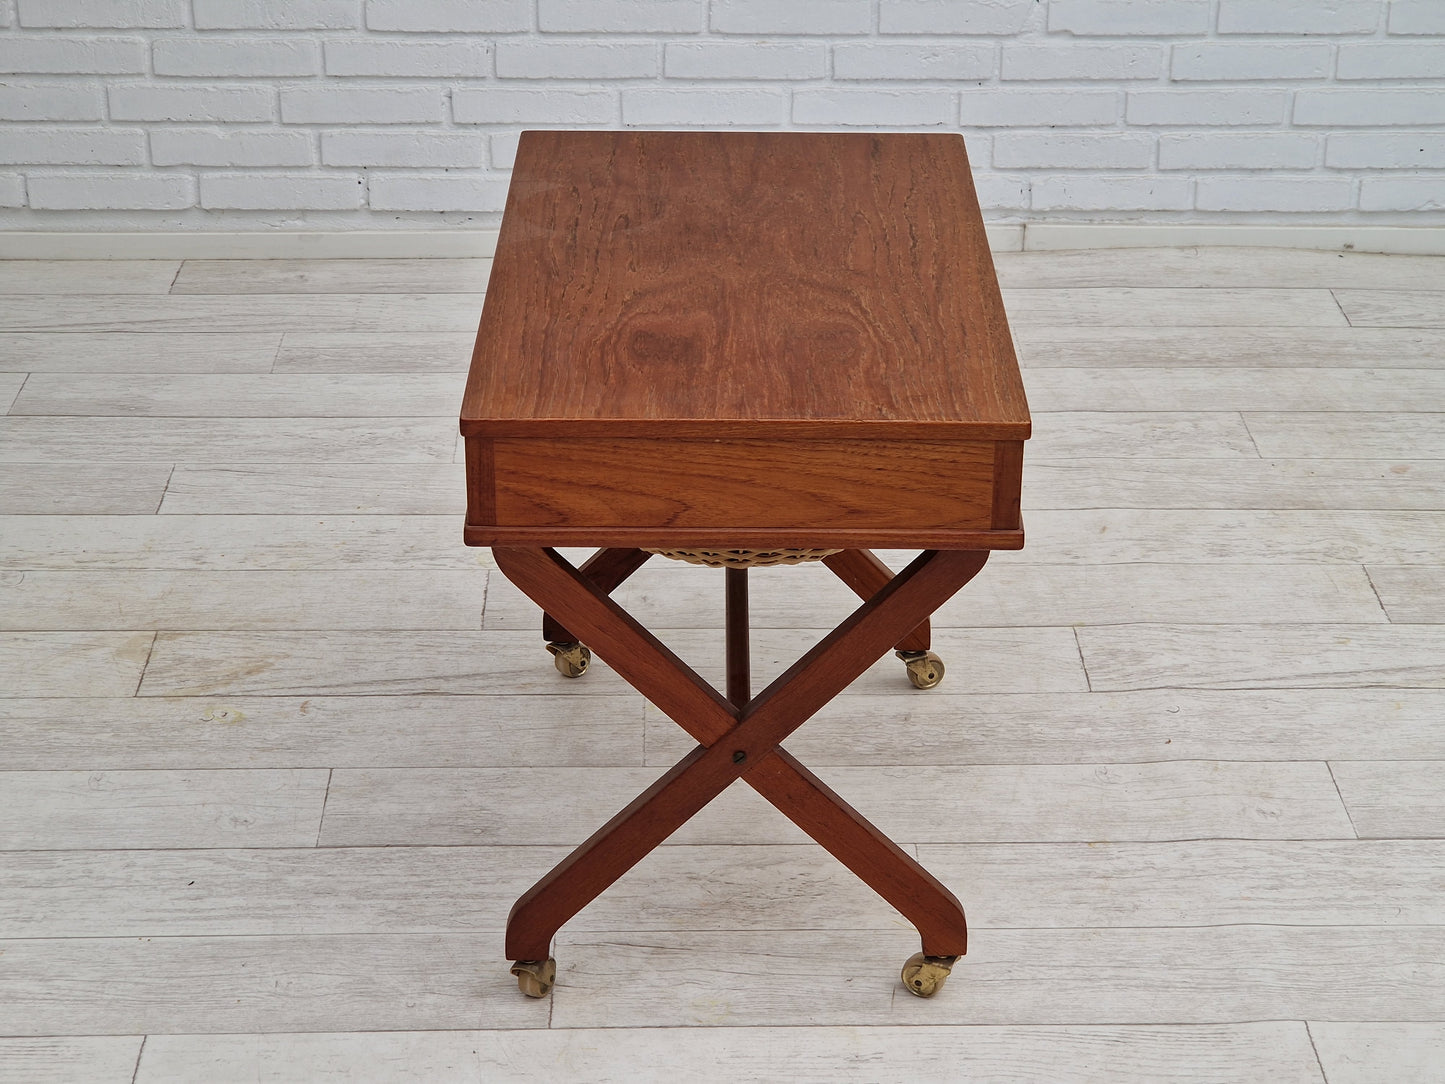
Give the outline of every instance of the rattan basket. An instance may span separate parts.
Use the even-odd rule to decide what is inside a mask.
[[[648,549],[647,552],[694,564],[722,568],[739,568],[787,565],[819,560],[839,552],[839,549],[799,548],[768,550]]]

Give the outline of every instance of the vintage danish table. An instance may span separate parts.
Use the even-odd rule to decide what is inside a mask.
[[[990,550],[1021,548],[1020,473],[1030,419],[961,135],[894,134],[529,131],[521,137],[462,408],[468,495],[465,542],[492,548],[501,572],[544,609],[544,633],[561,674],[580,677],[594,651],[700,744],[519,899],[509,916],[505,948],[524,994],[545,996],[556,976],[550,942],[562,925],[736,779],[747,782],[918,927],[923,949],[903,967],[904,985],[924,997],[935,991],[967,944],[963,911],[952,894],[780,746],[780,742],[894,646],[905,663],[899,691],[938,684],[943,664],[928,649],[928,616],[982,568]],[[748,676],[746,569],[751,564],[819,558],[865,600],[849,618],[755,697]],[[727,691],[715,691],[608,595],[657,551],[724,567]],[[881,547],[923,551],[897,576],[869,551]],[[579,569],[553,547],[597,547]]]

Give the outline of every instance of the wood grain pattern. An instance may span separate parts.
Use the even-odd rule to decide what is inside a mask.
[[[950,677],[928,696],[903,699],[891,694],[846,694],[824,709],[789,741],[789,748],[806,761],[820,765],[881,765],[1129,763],[1172,759],[1268,762],[1280,760],[1347,759],[1358,754],[1360,728],[1370,731],[1372,755],[1408,760],[1445,759],[1445,733],[1435,724],[1445,706],[1445,691],[1434,689],[1353,689],[1203,690],[1176,688],[1120,692],[979,694],[964,683],[953,685],[959,658],[949,653]],[[691,745],[656,708],[645,707],[647,763],[661,766],[675,762]]]
[[[1278,509],[1366,509],[1439,511],[1439,493],[1445,489],[1445,463],[1402,456],[1390,459],[1290,459],[1221,461],[1208,459],[1146,460],[1090,458],[1068,462],[1031,460],[1025,467],[1023,505],[1026,509],[1152,508],[1273,510]],[[1350,449],[1338,449],[1338,454],[1349,455]]]
[[[474,330],[481,294],[406,295],[402,294],[253,295],[240,297],[215,297],[200,295],[93,295],[81,297],[54,295],[17,295],[8,299],[0,314],[0,330],[16,332],[163,332],[250,333],[288,331],[396,332],[410,330],[430,332]]]
[[[1373,565],[1367,569],[1372,584],[1379,597],[1381,605],[1392,622],[1438,624],[1445,623],[1445,567],[1427,565],[1408,567],[1396,567]]]
[[[567,690],[567,695],[589,696],[618,693],[627,687],[595,656],[587,680],[568,686],[540,654],[537,641],[511,633],[411,632],[402,633],[333,631],[324,633],[246,633],[184,632],[160,634],[140,691],[143,696],[280,695],[388,695],[421,694],[527,695]],[[970,685],[979,692],[1081,691],[1087,688],[1073,633],[1065,628],[948,631],[935,639],[936,650],[969,659]],[[768,630],[753,638],[753,669],[757,682],[773,679],[822,636],[821,630]],[[664,640],[706,678],[721,683],[723,653],[721,630],[659,630]],[[905,692],[910,688],[896,659],[883,659],[854,685],[856,691]]]
[[[1262,455],[1286,458],[1326,459],[1345,456],[1356,460],[1445,459],[1445,413],[1398,412],[1351,412],[1305,413],[1248,412],[1243,417]],[[1440,401],[1436,394],[1417,398],[1403,387],[1400,402],[1428,403]]]
[[[425,515],[452,514],[460,519],[466,501],[463,471],[453,465],[397,464],[393,455],[374,465],[238,465],[230,468],[178,467],[172,475],[159,509],[162,514],[261,514],[334,514]]]
[[[1070,410],[1035,414],[1035,436],[1029,441],[1029,459],[1044,462],[1082,457],[1169,459],[1212,459],[1257,458],[1258,452],[1239,414],[1232,412],[1202,411],[1175,412],[1157,411],[1124,412]]]
[[[1433,290],[1380,290],[1337,289],[1332,292],[1352,325],[1362,327],[1403,327],[1436,328],[1445,327],[1445,290],[1438,287]]]
[[[1273,1081],[1282,1084],[1323,1084],[1304,1023],[1293,1021],[1226,1025],[1053,1027],[762,1027],[605,1029],[542,1029],[512,1033],[492,1031],[151,1037],[135,1084],[148,1084],[177,1079],[203,1079],[219,1084],[249,1084],[259,1078],[275,1084],[305,1084],[329,1074],[342,1080],[380,1071],[389,1081],[422,1083],[444,1078],[470,1083],[522,1076],[537,1064],[583,1067],[595,1081],[664,1084],[685,1064],[690,1079],[711,1084],[767,1078],[785,1063],[790,1081],[819,1084],[880,1075],[882,1065],[901,1079],[930,1076],[943,1064],[962,1079],[1021,1084],[1045,1078],[1067,1084],[1181,1084],[1204,1077],[1219,1081]]]
[[[1345,287],[1376,289],[1440,289],[1445,280],[1445,258],[1437,256],[1407,256],[1370,253],[1222,246],[1216,247],[1140,248],[1064,251],[999,252],[994,258],[1001,284],[1007,287],[1037,289],[1068,287],[1155,287],[1163,283],[1188,288],[1271,288],[1286,282],[1295,287]]]
[[[1445,332],[1425,329],[1368,329],[1344,327],[1268,327],[1237,328],[1076,326],[1066,321],[1058,325],[1045,325],[1016,318],[1012,328],[1024,370],[1036,367],[1203,367],[1214,369],[1233,367],[1340,368],[1389,368],[1436,369],[1445,367]]]
[[[0,534],[6,543],[0,550],[0,569],[68,571],[110,569],[196,570],[417,569],[470,569],[480,576],[492,565],[489,551],[457,546],[460,533],[456,516],[174,515],[164,517],[59,515],[0,516]]]
[[[133,1084],[138,1059],[142,1046],[142,1036],[116,1036],[0,1038],[0,1081],[4,1084],[67,1084],[79,1080],[100,1084]]]
[[[210,696],[192,697],[90,698],[80,705],[69,697],[0,700],[0,744],[6,749],[6,768],[53,772],[75,767],[88,770],[276,768],[323,764],[338,767],[428,767],[554,763],[573,766],[637,765],[643,763],[642,698],[636,694],[570,696],[561,691],[536,704],[525,698],[465,695],[356,697]]]
[[[661,422],[913,421],[997,426],[989,438],[1026,438],[1028,418],[960,136],[762,133],[527,132],[521,142],[462,414],[464,433],[499,435],[507,424],[605,419]]]
[[[1296,626],[1236,626],[1122,625],[1078,629],[1079,641],[1093,690],[1116,690],[1176,686],[1210,688],[1368,687],[1445,688],[1445,627],[1414,625],[1318,625]]]
[[[1445,835],[1445,760],[1409,762],[1362,760],[1342,760],[1331,763],[1331,769],[1356,830],[1362,838],[1394,837],[1439,838]]]
[[[163,294],[168,292],[181,266],[178,260],[0,260],[0,295],[61,293],[77,295],[92,294]]]
[[[384,418],[380,419],[259,417],[213,420],[199,417],[158,420],[137,417],[73,418],[0,416],[0,463],[67,464],[61,469],[83,477],[87,472],[108,470],[124,479],[129,469],[110,468],[115,462],[213,464],[235,464],[242,453],[248,463],[312,464],[351,463],[372,464],[451,463],[456,441],[452,425],[440,418]],[[53,511],[107,511],[103,508],[57,507]],[[385,468],[365,467],[358,470],[381,474]],[[160,493],[156,498],[144,512],[155,512]]]
[[[198,1034],[237,1031],[375,1030],[395,1026],[418,1029],[545,1027],[547,1017],[517,995],[515,981],[493,962],[499,931],[438,935],[200,938],[79,938],[6,941],[0,995],[6,1005],[7,1029],[16,1035],[176,1032]],[[55,997],[57,975],[64,976],[65,997]]]
[[[1186,929],[1022,930],[980,929],[942,994],[928,1002],[896,992],[896,971],[915,944],[907,932],[863,938],[851,933],[799,932],[782,939],[776,933],[597,934],[563,933],[552,1027],[707,1027],[763,1025],[794,1015],[803,1000],[813,1024],[996,1024],[1175,1023],[1285,1019],[1439,1020],[1445,1013],[1445,932],[1439,927],[1378,928],[1249,926]],[[1366,972],[1380,981],[1363,983],[1350,979]],[[829,990],[825,1000],[810,991]]]
[[[1014,842],[1161,840],[1218,837],[1266,839],[1339,838],[1353,833],[1324,763],[1249,764],[1187,761],[1154,764],[908,767],[829,767],[824,774],[831,786],[893,838],[916,843],[935,841]],[[658,776],[657,769],[578,769],[455,769],[337,770],[333,776],[321,840],[323,846],[573,844],[580,842]],[[675,833],[666,844],[803,843],[807,838],[748,790],[734,786]],[[566,789],[572,797],[565,810],[525,800],[539,788]],[[946,816],[939,813],[938,794],[950,794]]]
[[[1290,411],[1393,411],[1403,402],[1434,403],[1445,397],[1445,369],[1388,368],[1377,370],[1341,369],[1301,372],[1286,368],[1054,368],[1032,367],[1026,381],[1041,433],[1048,411]]]
[[[327,571],[201,572],[0,572],[0,630],[254,630],[273,629],[470,630],[479,627],[486,593],[487,574],[467,571]]]
[[[1430,1084],[1445,1061],[1445,1022],[1406,1023],[1310,1021],[1310,1035],[1327,1078],[1333,1084],[1369,1084],[1373,1081],[1387,1080],[1404,1084]]]
[[[257,293],[295,295],[337,293],[423,294],[484,292],[493,261],[489,258],[469,259],[367,259],[185,260],[168,291],[173,294],[218,294],[231,296]]]
[[[1341,510],[1337,509],[1225,510],[1203,509],[1031,509],[1028,546],[1020,552],[997,556],[994,570],[1020,563],[1084,563],[1113,564],[1137,562],[1235,563],[1260,561],[1294,563],[1325,562],[1427,564],[1439,557],[1438,539],[1445,536],[1445,513],[1434,511]]]
[[[1361,568],[1275,563],[1252,565],[1197,564],[1069,565],[1020,564],[994,567],[936,610],[931,622],[938,628],[974,628],[1126,623],[1142,621],[1209,623],[1355,621],[1378,624],[1386,620],[1369,579]],[[691,567],[672,569],[661,562],[638,573],[612,594],[620,604],[663,628],[708,628],[721,620],[722,576],[718,571]],[[756,588],[751,609],[753,628],[810,628],[831,617],[841,620],[856,604],[851,591],[820,567],[752,571]],[[537,624],[537,608],[502,577],[497,577],[489,591],[483,628],[529,630]]]
[[[1201,289],[1170,287],[1131,288],[1079,287],[1046,290],[1007,289],[1003,295],[1011,320],[1022,326],[1043,325],[1180,328],[1195,327],[1303,326],[1313,328],[1348,325],[1328,289]]]
[[[0,354],[5,366],[29,372],[156,373],[263,373],[271,370],[282,336],[265,332],[220,334],[203,333],[129,334],[44,332],[33,334],[0,334]]]
[[[157,511],[173,469],[166,463],[144,462],[122,466],[84,461],[42,463],[6,464],[0,472],[0,516],[91,513],[106,515],[148,515]],[[0,418],[0,433],[8,422]]]
[[[8,802],[0,815],[0,850],[222,847],[226,846],[293,847],[315,844],[327,787],[327,769],[245,770],[222,771],[6,772]]]
[[[507,527],[603,527],[747,529],[778,528],[797,530],[953,528],[991,530],[994,446],[985,442],[963,444],[882,438],[864,443],[841,441],[584,439],[495,440],[496,524]],[[899,475],[937,464],[933,482],[929,487],[898,487],[892,483]]]
[[[209,417],[219,411],[227,417],[292,418],[302,417],[393,418],[453,417],[456,409],[456,377],[422,373],[397,376],[363,374],[165,375],[126,374],[109,380],[95,375],[33,374],[9,413],[17,415],[59,415],[143,417]]]
[[[153,632],[118,632],[96,633],[68,632],[0,632],[0,698],[130,696],[135,692],[152,649]]]
[[[474,342],[474,334],[413,332],[408,334],[327,332],[313,333],[289,331],[282,336],[274,367],[275,373],[388,373],[397,372],[412,373],[435,372],[465,374]]]

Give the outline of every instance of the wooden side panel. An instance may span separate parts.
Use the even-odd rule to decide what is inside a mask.
[[[600,439],[495,440],[496,524],[504,526],[701,528],[907,529],[912,528],[989,529],[993,524],[994,450],[991,442],[957,444],[922,441],[668,441]]]
[[[467,489],[467,524],[490,524],[495,522],[496,512],[494,457],[491,440],[480,437],[465,437],[465,454]]]
[[[1020,526],[1021,516],[1020,503],[1024,442],[1020,441],[1000,441],[995,444],[993,495],[992,528],[1000,530],[1017,530]]]

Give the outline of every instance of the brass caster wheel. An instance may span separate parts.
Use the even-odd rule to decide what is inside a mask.
[[[591,652],[585,645],[575,642],[553,642],[547,644],[547,649],[554,657],[554,664],[559,673],[568,678],[576,678],[582,676],[588,669],[591,658]]]
[[[942,682],[945,671],[944,664],[938,655],[930,651],[896,651],[896,656],[905,663],[909,680],[918,689],[931,689]]]
[[[909,992],[919,997],[927,998],[933,996],[944,984],[957,957],[953,956],[929,956],[920,952],[910,957],[903,967],[901,973],[902,983]]]
[[[542,961],[517,961],[510,969],[511,973],[517,977],[519,988],[524,995],[531,998],[544,998],[553,987],[556,971],[556,961],[550,957]]]

